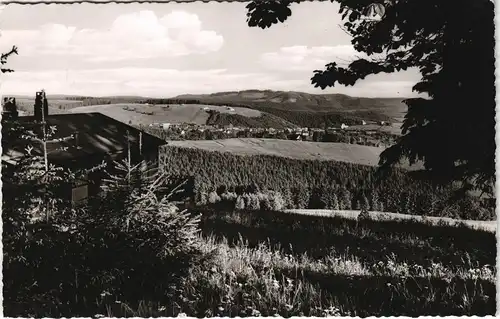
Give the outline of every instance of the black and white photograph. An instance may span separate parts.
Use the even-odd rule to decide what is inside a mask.
[[[494,316],[497,311],[497,259],[496,175],[495,2],[488,0],[345,0],[311,1],[290,0],[141,2],[5,0],[0,9],[2,186],[3,316],[28,318],[115,317],[345,317]]]

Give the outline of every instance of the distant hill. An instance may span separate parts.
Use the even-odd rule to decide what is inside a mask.
[[[293,91],[289,92],[265,90],[244,90],[246,91],[223,92],[208,94],[186,94],[167,99],[136,96],[112,96],[98,97],[52,94],[48,94],[49,104],[55,113],[67,111],[78,107],[82,111],[81,107],[100,105],[133,104],[140,114],[143,107],[145,112],[153,105],[220,105],[229,105],[235,108],[246,108],[258,111],[263,115],[255,118],[250,118],[244,114],[225,114],[211,118],[211,124],[225,124],[242,125],[252,127],[291,127],[295,126],[308,127],[327,127],[344,123],[350,125],[358,123],[362,120],[375,122],[384,121],[396,123],[401,121],[407,109],[401,98],[375,98],[353,97],[341,94],[313,94]],[[18,96],[22,109],[29,112],[32,107],[34,98]]]
[[[172,99],[196,100],[201,103],[212,104],[223,104],[253,108],[273,115],[300,126],[316,127],[327,126],[341,122],[352,123],[361,119],[369,121],[378,121],[401,122],[406,112],[407,107],[402,98],[375,98],[353,97],[341,94],[314,94],[299,92],[292,92],[264,90],[246,90],[244,91],[222,92],[210,94],[188,94],[176,96]]]
[[[372,110],[385,111],[392,114],[400,114],[406,112],[407,107],[403,102],[403,98],[376,98],[354,97],[342,94],[314,94],[290,91],[291,92],[264,90],[247,90],[243,91],[223,92],[209,94],[188,94],[176,96],[177,99],[195,99],[203,102],[236,103],[248,103],[255,106],[265,106],[271,108],[275,108],[292,111],[310,111],[317,112],[340,111],[370,111]]]

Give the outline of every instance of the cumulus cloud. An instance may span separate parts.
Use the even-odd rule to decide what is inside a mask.
[[[180,56],[192,54],[201,54],[218,51],[223,45],[223,37],[215,32],[208,30],[203,30],[201,21],[197,15],[182,11],[174,11],[160,18],[152,11],[142,11],[134,13],[126,14],[117,17],[109,27],[104,30],[85,28],[80,30],[75,27],[58,24],[47,24],[36,30],[6,30],[2,32],[1,37],[3,43],[15,43],[22,51],[22,55],[28,56],[43,55],[65,56],[69,55],[80,56],[89,61],[99,61],[139,59],[145,59],[159,57]]]
[[[318,69],[323,69],[325,65],[331,62],[336,62],[341,65],[346,65],[358,57],[366,57],[363,53],[357,52],[352,45],[338,45],[334,46],[315,46],[311,47],[305,46],[297,46],[281,47],[278,51],[265,53],[260,56],[260,61],[266,68],[274,70],[303,71],[310,71]]]

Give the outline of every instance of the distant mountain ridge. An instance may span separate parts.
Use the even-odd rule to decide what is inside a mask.
[[[213,116],[214,124],[221,124],[245,125],[255,127],[279,126],[291,124],[304,127],[327,127],[341,123],[352,125],[363,120],[375,122],[401,122],[407,110],[402,98],[376,98],[354,97],[343,94],[314,94],[294,91],[252,90],[245,90],[241,91],[231,91],[208,94],[185,94],[170,98],[156,98],[136,96],[104,96],[98,97],[56,94],[48,94],[49,104],[54,108],[58,108],[57,112],[71,109],[80,106],[126,104],[141,104],[147,107],[158,104],[201,105],[214,105],[250,108],[259,111],[263,114],[260,118],[249,118],[235,114],[222,114]],[[32,109],[32,97],[24,97],[19,99],[18,103],[23,108]]]
[[[378,98],[354,97],[343,94],[315,94],[292,91],[287,92],[283,91],[261,90],[245,90],[243,91],[235,91],[221,92],[210,94],[185,94],[176,96],[172,99],[195,99],[205,103],[236,103],[247,104],[250,106],[257,106],[274,108],[292,111],[309,111],[318,112],[341,111],[347,112],[352,111],[381,111],[388,115],[399,115],[406,112],[407,106],[403,102],[404,98]]]

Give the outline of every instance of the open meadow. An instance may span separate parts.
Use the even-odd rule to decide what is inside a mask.
[[[49,103],[49,114],[56,114],[65,113],[70,109],[78,107],[82,105],[82,101],[75,101],[63,99],[51,99]],[[33,108],[36,101],[32,98],[22,97],[16,97],[16,103],[19,110],[27,113],[28,114],[33,114]]]
[[[232,138],[230,139],[208,140],[195,140],[169,141],[168,144],[174,147],[181,147],[198,149],[208,151],[226,152],[238,155],[248,156],[257,155],[266,155],[284,157],[292,159],[303,160],[336,161],[371,166],[377,166],[379,162],[379,157],[384,148],[364,145],[341,143],[316,142],[284,140],[280,139],[256,138]],[[418,163],[409,167],[407,162],[403,161],[401,167],[413,170],[421,169],[422,165]]]
[[[209,140],[169,141],[169,145],[179,147],[198,148],[203,150],[233,153],[239,155],[270,155],[296,159],[350,162],[358,164],[374,166],[378,164],[378,158],[383,149],[377,147],[340,143],[313,142],[270,139],[246,138],[239,138],[235,139]]]
[[[413,215],[397,213],[371,211],[367,213],[370,219],[376,221],[387,221],[410,220],[415,223],[419,222],[428,224],[430,226],[434,225],[465,226],[476,229],[492,232],[496,232],[497,228],[497,221],[484,221],[461,219],[455,219],[447,217],[441,217],[417,215]],[[359,217],[361,211],[351,210],[339,210],[317,209],[288,209],[283,212],[287,213],[310,216],[325,217],[338,217],[355,220]]]
[[[233,107],[231,111],[225,107],[199,104],[180,104],[154,105],[123,103],[111,104],[97,105],[77,107],[70,110],[70,112],[77,113],[98,112],[125,123],[130,123],[136,125],[147,125],[155,123],[192,123],[202,125],[206,124],[209,117],[208,110],[215,110],[221,113],[226,113],[239,115],[247,117],[259,117],[262,113],[256,110],[240,107]]]

